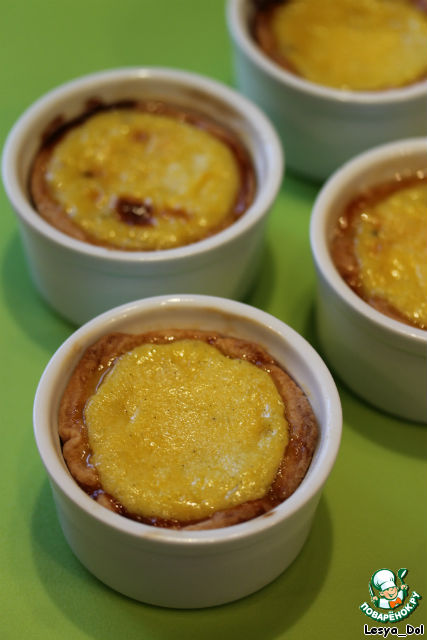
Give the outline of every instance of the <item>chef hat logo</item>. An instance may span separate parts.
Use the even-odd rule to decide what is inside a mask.
[[[391,571],[387,569],[381,569],[373,575],[371,580],[372,584],[375,588],[381,592],[393,587],[396,587],[396,579],[395,574]]]

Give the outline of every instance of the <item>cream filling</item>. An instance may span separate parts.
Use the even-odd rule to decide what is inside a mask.
[[[427,327],[427,185],[424,181],[418,185],[400,189],[376,204],[368,205],[362,214],[356,233],[355,252],[359,265],[362,286],[367,297],[376,297],[384,299],[411,321]]]
[[[233,222],[232,213],[241,185],[240,169],[236,157],[229,146],[211,133],[174,117],[144,112],[133,109],[117,109],[97,113],[69,131],[55,146],[47,167],[46,175],[51,195],[62,207],[70,218],[96,241],[129,249],[154,250],[174,247],[197,241],[226,221]],[[150,214],[148,224],[129,225],[117,215],[117,203],[121,197],[143,202]]]
[[[427,74],[427,15],[408,0],[288,0],[273,10],[271,21],[271,28],[278,54],[290,62],[298,74],[315,83],[342,89],[361,90],[376,90],[405,85],[415,81]]]
[[[215,347],[198,340],[183,340],[161,345],[144,344],[121,356],[85,406],[85,417],[94,464],[99,474],[103,489],[122,503],[129,512],[147,517],[152,516],[183,521],[202,519],[216,512],[264,496],[274,479],[288,441],[288,429],[283,401],[270,375],[262,369],[244,360],[226,357]]]

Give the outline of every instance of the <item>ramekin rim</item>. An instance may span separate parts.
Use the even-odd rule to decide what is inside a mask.
[[[332,100],[338,104],[361,106],[379,105],[391,103],[403,102],[421,97],[424,93],[427,97],[427,79],[398,88],[374,91],[356,91],[336,89],[312,82],[289,72],[270,59],[260,49],[248,34],[248,29],[241,19],[240,9],[251,0],[227,0],[226,11],[227,22],[230,33],[238,45],[252,61],[256,65],[268,75],[280,82],[309,95],[325,101]]]
[[[34,434],[39,454],[49,477],[69,499],[88,515],[122,533],[137,539],[143,538],[160,544],[176,546],[224,544],[251,539],[274,527],[301,508],[322,490],[335,462],[340,445],[342,426],[342,411],[339,395],[333,378],[320,356],[304,338],[288,325],[266,312],[241,302],[219,297],[194,294],[174,294],[150,297],[124,304],[101,314],[78,329],[62,344],[49,361],[41,377],[35,396],[33,412]],[[294,352],[303,353],[304,360],[308,359],[311,369],[314,365],[319,373],[316,379],[321,389],[327,418],[326,433],[323,438],[321,448],[315,454],[310,471],[295,493],[269,513],[268,517],[261,517],[225,528],[200,531],[180,531],[156,528],[124,518],[97,504],[79,488],[76,482],[66,471],[50,442],[50,431],[47,420],[42,419],[45,410],[44,405],[49,394],[49,386],[55,378],[55,371],[65,354],[77,344],[84,349],[92,332],[104,326],[103,332],[108,332],[110,326],[131,315],[137,316],[142,312],[160,306],[172,308],[176,305],[184,305],[188,308],[215,309],[248,320],[262,321],[263,327],[287,340]]]
[[[324,231],[324,226],[330,205],[352,177],[362,172],[366,172],[368,168],[377,166],[383,161],[397,153],[409,155],[419,152],[425,147],[427,165],[427,138],[421,137],[413,137],[383,144],[367,150],[350,159],[333,173],[324,184],[316,197],[312,210],[310,225],[310,242],[313,259],[318,270],[342,301],[354,312],[358,314],[378,329],[386,332],[392,336],[398,336],[407,343],[427,345],[427,331],[404,323],[387,316],[374,308],[362,299],[345,283],[335,266],[331,257]]]
[[[66,249],[101,261],[108,260],[112,262],[135,264],[185,260],[189,257],[207,253],[232,241],[243,234],[264,217],[273,204],[281,185],[285,166],[285,155],[277,133],[271,122],[258,106],[234,89],[219,81],[191,71],[160,66],[129,66],[98,71],[74,78],[55,87],[45,93],[28,106],[18,118],[10,130],[5,142],[2,155],[2,174],[6,193],[18,217],[43,236]],[[130,251],[98,246],[71,237],[52,226],[39,215],[31,205],[28,198],[19,185],[15,170],[15,158],[20,145],[30,129],[32,121],[42,109],[65,94],[81,90],[95,82],[106,83],[126,77],[157,78],[166,83],[169,79],[177,84],[198,87],[219,97],[226,104],[230,105],[257,130],[261,131],[264,142],[263,146],[269,165],[265,180],[257,186],[257,191],[253,202],[240,218],[224,229],[196,242],[174,248],[150,251]]]

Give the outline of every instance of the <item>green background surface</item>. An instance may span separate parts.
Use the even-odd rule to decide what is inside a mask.
[[[357,608],[369,599],[368,580],[376,569],[408,567],[407,584],[425,597],[408,621],[415,626],[427,622],[426,481],[427,428],[402,421],[368,407],[338,382],[344,416],[343,438],[339,457],[324,491],[309,539],[295,563],[271,585],[238,602],[211,609],[189,611],[169,610],[141,604],[115,593],[89,574],[71,553],[59,528],[47,479],[35,446],[32,431],[32,403],[38,380],[51,355],[74,330],[40,299],[32,285],[11,207],[1,189],[0,243],[1,259],[1,455],[0,636],[2,640],[17,639],[169,639],[266,639],[363,638],[363,624],[375,624]],[[231,55],[222,0],[65,0],[58,2],[39,0],[10,2],[0,1],[1,82],[0,135],[2,145],[10,127],[23,110],[46,91],[81,74],[121,66],[158,65],[192,70],[234,85]],[[318,348],[314,327],[314,273],[308,239],[309,214],[319,187],[287,173],[269,221],[265,259],[253,290],[246,301],[271,313],[292,326]]]

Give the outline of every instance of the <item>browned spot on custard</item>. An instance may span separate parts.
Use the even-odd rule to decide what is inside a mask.
[[[153,224],[154,219],[153,214],[153,206],[149,199],[140,200],[130,197],[122,197],[118,199],[115,208],[121,220],[127,224],[132,225],[139,225],[141,226]]]
[[[150,135],[148,132],[140,130],[136,130],[138,131],[133,131],[131,135],[134,140],[138,142],[144,143],[148,141],[150,137]]]

